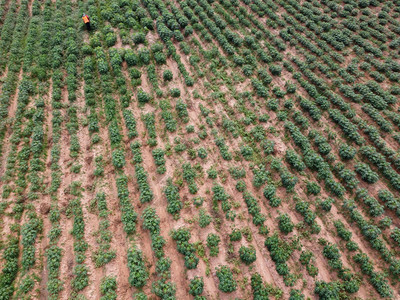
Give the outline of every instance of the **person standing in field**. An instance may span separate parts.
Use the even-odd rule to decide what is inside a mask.
[[[85,14],[84,15],[83,13],[82,18],[86,26],[87,30],[88,30],[92,29],[90,27],[90,21],[89,17]]]

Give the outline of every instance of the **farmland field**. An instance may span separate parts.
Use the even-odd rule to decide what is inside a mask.
[[[258,299],[400,299],[400,0],[87,0],[0,0],[0,300],[13,299]],[[81,14],[89,15],[91,30],[85,27]]]

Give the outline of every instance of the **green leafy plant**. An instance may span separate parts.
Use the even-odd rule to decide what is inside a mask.
[[[173,78],[173,73],[169,70],[165,70],[163,73],[163,80],[166,81],[171,81]]]
[[[355,170],[359,175],[360,173],[361,178],[368,183],[374,183],[378,181],[379,179],[379,175],[373,171],[371,169],[367,164],[363,163],[357,163],[355,166]]]
[[[173,231],[171,233],[171,238],[177,242],[178,252],[185,256],[184,257],[185,261],[185,265],[187,269],[194,269],[196,268],[199,261],[199,260],[195,254],[195,250],[194,245],[188,242],[191,236],[191,235],[190,231],[186,228],[183,228],[183,227]]]
[[[106,300],[117,299],[116,288],[117,290],[117,284],[116,279],[115,277],[107,276],[109,277],[104,277],[101,282],[100,288],[100,292],[102,296],[101,299],[102,300]]]
[[[112,151],[112,162],[115,168],[120,169],[125,166],[126,162],[125,161],[124,151],[119,149]]]
[[[170,95],[175,98],[176,98],[180,97],[181,93],[179,89],[177,88],[172,88],[170,91]]]
[[[147,282],[149,275],[148,271],[146,267],[142,251],[138,249],[134,246],[135,247],[131,247],[128,251],[128,266],[130,271],[129,278],[129,283],[133,286],[139,288],[143,287]]]
[[[201,228],[205,228],[206,227],[211,223],[212,219],[210,215],[208,214],[207,213],[204,209],[200,209],[199,214],[199,225]]]
[[[152,150],[152,155],[154,159],[155,163],[158,168],[157,169],[157,173],[162,174],[163,174],[166,172],[165,163],[166,161],[164,157],[165,153],[163,149],[157,148],[159,149],[156,149]]]
[[[255,247],[250,246],[250,247],[241,246],[239,250],[239,256],[242,261],[246,264],[248,265],[252,263],[256,260],[256,252],[254,248]]]
[[[137,93],[137,98],[138,102],[142,104],[145,103],[149,102],[151,98],[149,94],[148,94],[144,91],[141,89],[139,89]]]
[[[321,189],[321,188],[318,183],[314,182],[308,182],[306,188],[307,186],[307,193],[310,195],[318,195],[320,193]]]
[[[240,241],[242,237],[242,234],[240,230],[238,229],[233,229],[231,234],[228,236],[230,237],[230,241]]]
[[[237,284],[234,278],[233,277],[232,271],[230,270],[228,266],[223,266],[216,267],[216,273],[219,280],[219,290],[220,290],[225,293],[230,293],[236,290],[237,288]]]
[[[279,214],[281,215],[277,218],[278,220],[279,229],[285,234],[287,234],[293,231],[294,225],[291,220],[288,214]]]
[[[178,214],[182,208],[182,202],[180,201],[179,188],[173,184],[172,179],[169,178],[167,181],[167,184],[164,189],[164,194],[166,197],[168,203],[167,210],[169,213],[174,214]]]
[[[218,246],[220,242],[220,238],[217,234],[210,233],[207,237],[207,246],[209,247],[210,251],[210,256],[217,256],[219,252],[219,246]]]
[[[190,280],[189,289],[189,294],[193,296],[198,296],[203,292],[204,284],[203,278],[197,276]]]

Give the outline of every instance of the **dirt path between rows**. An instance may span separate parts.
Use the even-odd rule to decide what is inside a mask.
[[[61,184],[58,190],[59,208],[61,213],[60,218],[61,235],[58,244],[59,247],[63,249],[60,265],[60,279],[63,283],[63,289],[59,295],[59,299],[68,299],[71,293],[71,280],[73,279],[74,253],[74,248],[73,246],[74,240],[71,234],[71,231],[73,227],[73,219],[66,216],[66,210],[71,199],[71,196],[66,193],[67,189],[74,180],[74,177],[68,168],[69,161],[71,163],[69,144],[70,146],[70,138],[64,123],[61,131],[60,146],[60,159],[59,161],[61,173],[62,174],[60,180]],[[62,101],[64,109],[62,109],[62,114],[63,120],[68,120],[67,111],[69,106],[67,89],[65,86],[62,90]]]

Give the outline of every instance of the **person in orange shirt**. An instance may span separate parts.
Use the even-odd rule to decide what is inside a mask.
[[[92,29],[90,27],[90,21],[89,17],[85,14],[84,15],[83,13],[82,18],[86,26],[87,30],[88,30]]]

